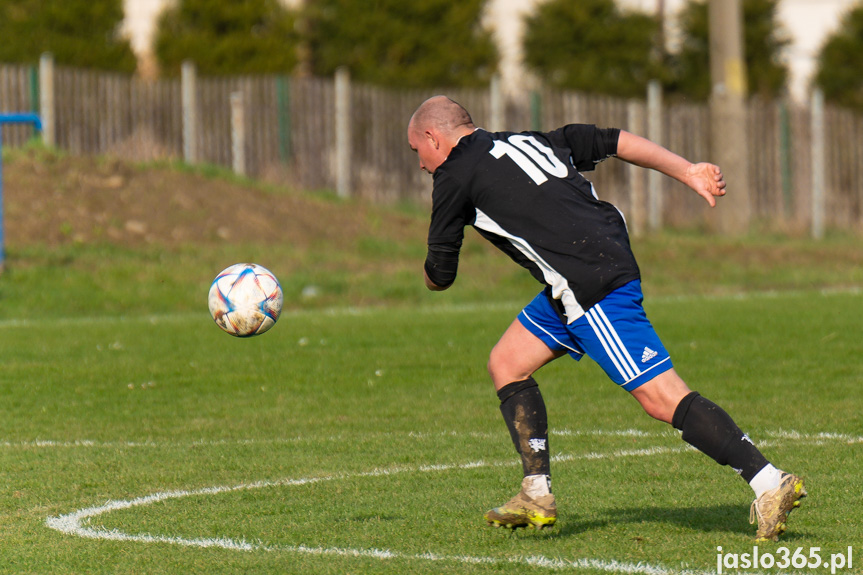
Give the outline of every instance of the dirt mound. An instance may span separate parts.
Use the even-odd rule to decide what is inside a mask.
[[[143,168],[119,161],[88,157],[60,156],[41,151],[13,154],[4,164],[5,237],[8,245],[87,243],[104,241],[131,246],[145,244],[179,245],[193,243],[250,242],[260,243],[290,242],[300,248],[324,243],[336,249],[352,246],[357,238],[371,235],[399,241],[424,242],[425,226],[415,218],[358,202],[344,202],[231,181],[227,178],[209,177],[199,172],[178,170],[167,166]]]

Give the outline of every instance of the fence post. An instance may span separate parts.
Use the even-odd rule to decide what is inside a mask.
[[[661,145],[663,141],[662,118],[662,90],[659,81],[651,80],[648,85],[647,96],[647,139]],[[648,170],[648,205],[647,210],[648,226],[651,232],[659,231],[662,227],[662,206],[663,200],[662,193],[663,175],[655,170]]]
[[[537,90],[530,91],[530,107],[531,129],[535,131],[541,131],[542,127],[542,118],[543,114],[542,105],[542,94]]]
[[[193,164],[197,163],[197,91],[196,70],[194,62],[187,60],[182,62],[181,73],[181,92],[183,123],[183,150],[185,163]]]
[[[352,136],[351,132],[350,109],[351,91],[349,70],[345,67],[341,67],[336,70],[335,77],[335,101],[336,155],[335,170],[337,195],[343,199],[351,196],[351,146]]]
[[[822,239],[824,235],[825,181],[825,154],[826,150],[825,143],[824,100],[823,92],[816,87],[812,92],[811,115],[812,149],[812,206],[811,233],[813,238]]]
[[[749,176],[749,133],[747,96],[748,92],[746,65],[743,36],[743,0],[708,0],[711,92],[709,100],[710,114],[710,160],[722,167],[729,194],[713,217],[708,220],[714,230],[723,234],[741,236],[750,231],[750,224],[754,210],[752,183]]]
[[[290,79],[286,76],[279,76],[276,78],[277,100],[277,107],[279,135],[279,155],[281,163],[287,163],[292,155],[291,124],[291,120]]]
[[[245,176],[247,172],[246,167],[245,146],[246,142],[246,132],[244,108],[244,100],[242,91],[231,92],[230,98],[231,124],[232,164],[234,173],[241,176]]]
[[[627,164],[629,180],[629,212],[628,225],[634,237],[639,237],[643,235],[644,227],[644,170],[633,164]],[[637,134],[643,133],[643,114],[639,101],[633,99],[628,102],[627,111],[627,129],[631,132]]]
[[[40,115],[42,123],[42,136],[44,144],[48,147],[56,147],[55,103],[54,80],[55,75],[54,70],[54,59],[52,53],[43,53],[40,58],[39,69],[39,81],[40,85],[39,94],[39,99]]]
[[[489,89],[490,106],[489,121],[488,129],[492,132],[503,131],[505,122],[504,117],[504,99],[501,87],[501,78],[496,74],[491,77]]]
[[[791,129],[789,109],[789,104],[788,99],[784,98],[779,101],[779,157],[781,184],[783,201],[784,215],[787,218],[791,218],[793,211],[793,186],[791,166],[792,165],[791,152]]]
[[[40,115],[40,101],[39,78],[39,69],[35,66],[30,66],[28,75],[29,77],[29,84],[30,112],[36,115]],[[41,134],[34,125],[33,132],[33,138]]]

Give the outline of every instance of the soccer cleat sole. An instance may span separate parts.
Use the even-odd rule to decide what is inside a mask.
[[[492,527],[503,528],[513,530],[523,527],[541,530],[552,526],[556,521],[557,516],[554,496],[549,493],[536,498],[528,497],[522,489],[518,494],[505,504],[487,511],[483,516],[487,523]]]
[[[546,523],[516,523],[518,524],[502,522],[495,520],[487,520],[488,525],[497,528],[509,529],[514,531],[520,528],[530,529],[534,529],[538,531],[549,530],[554,526],[555,522],[553,521]]]
[[[544,529],[550,529],[556,522],[556,517],[543,517],[535,515],[518,517],[510,521],[505,518],[498,519],[489,517],[489,514],[495,512],[493,510],[484,517],[488,525],[497,528],[501,528],[513,530],[520,528],[524,528],[535,529],[540,531]]]

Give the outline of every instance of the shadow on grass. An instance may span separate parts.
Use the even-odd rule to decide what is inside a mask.
[[[711,533],[754,534],[755,527],[748,524],[749,508],[745,505],[731,504],[713,505],[714,506],[691,507],[647,506],[607,509],[593,513],[591,519],[579,519],[577,513],[567,520],[559,522],[561,536],[573,536],[586,532],[611,526],[629,524],[656,523],[681,526],[690,529]]]

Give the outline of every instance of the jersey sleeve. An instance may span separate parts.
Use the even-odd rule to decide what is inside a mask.
[[[441,170],[435,177],[432,199],[432,213],[428,236],[428,250],[425,265],[425,271],[432,282],[441,287],[447,287],[453,283],[457,273],[458,261],[464,234],[464,227],[470,223],[467,217],[469,205],[465,192],[455,179]]]
[[[570,124],[548,134],[549,140],[556,145],[571,149],[571,161],[578,171],[590,171],[594,169],[595,165],[616,154],[620,130],[615,128],[608,128],[604,129],[598,128],[594,125],[582,124]]]

